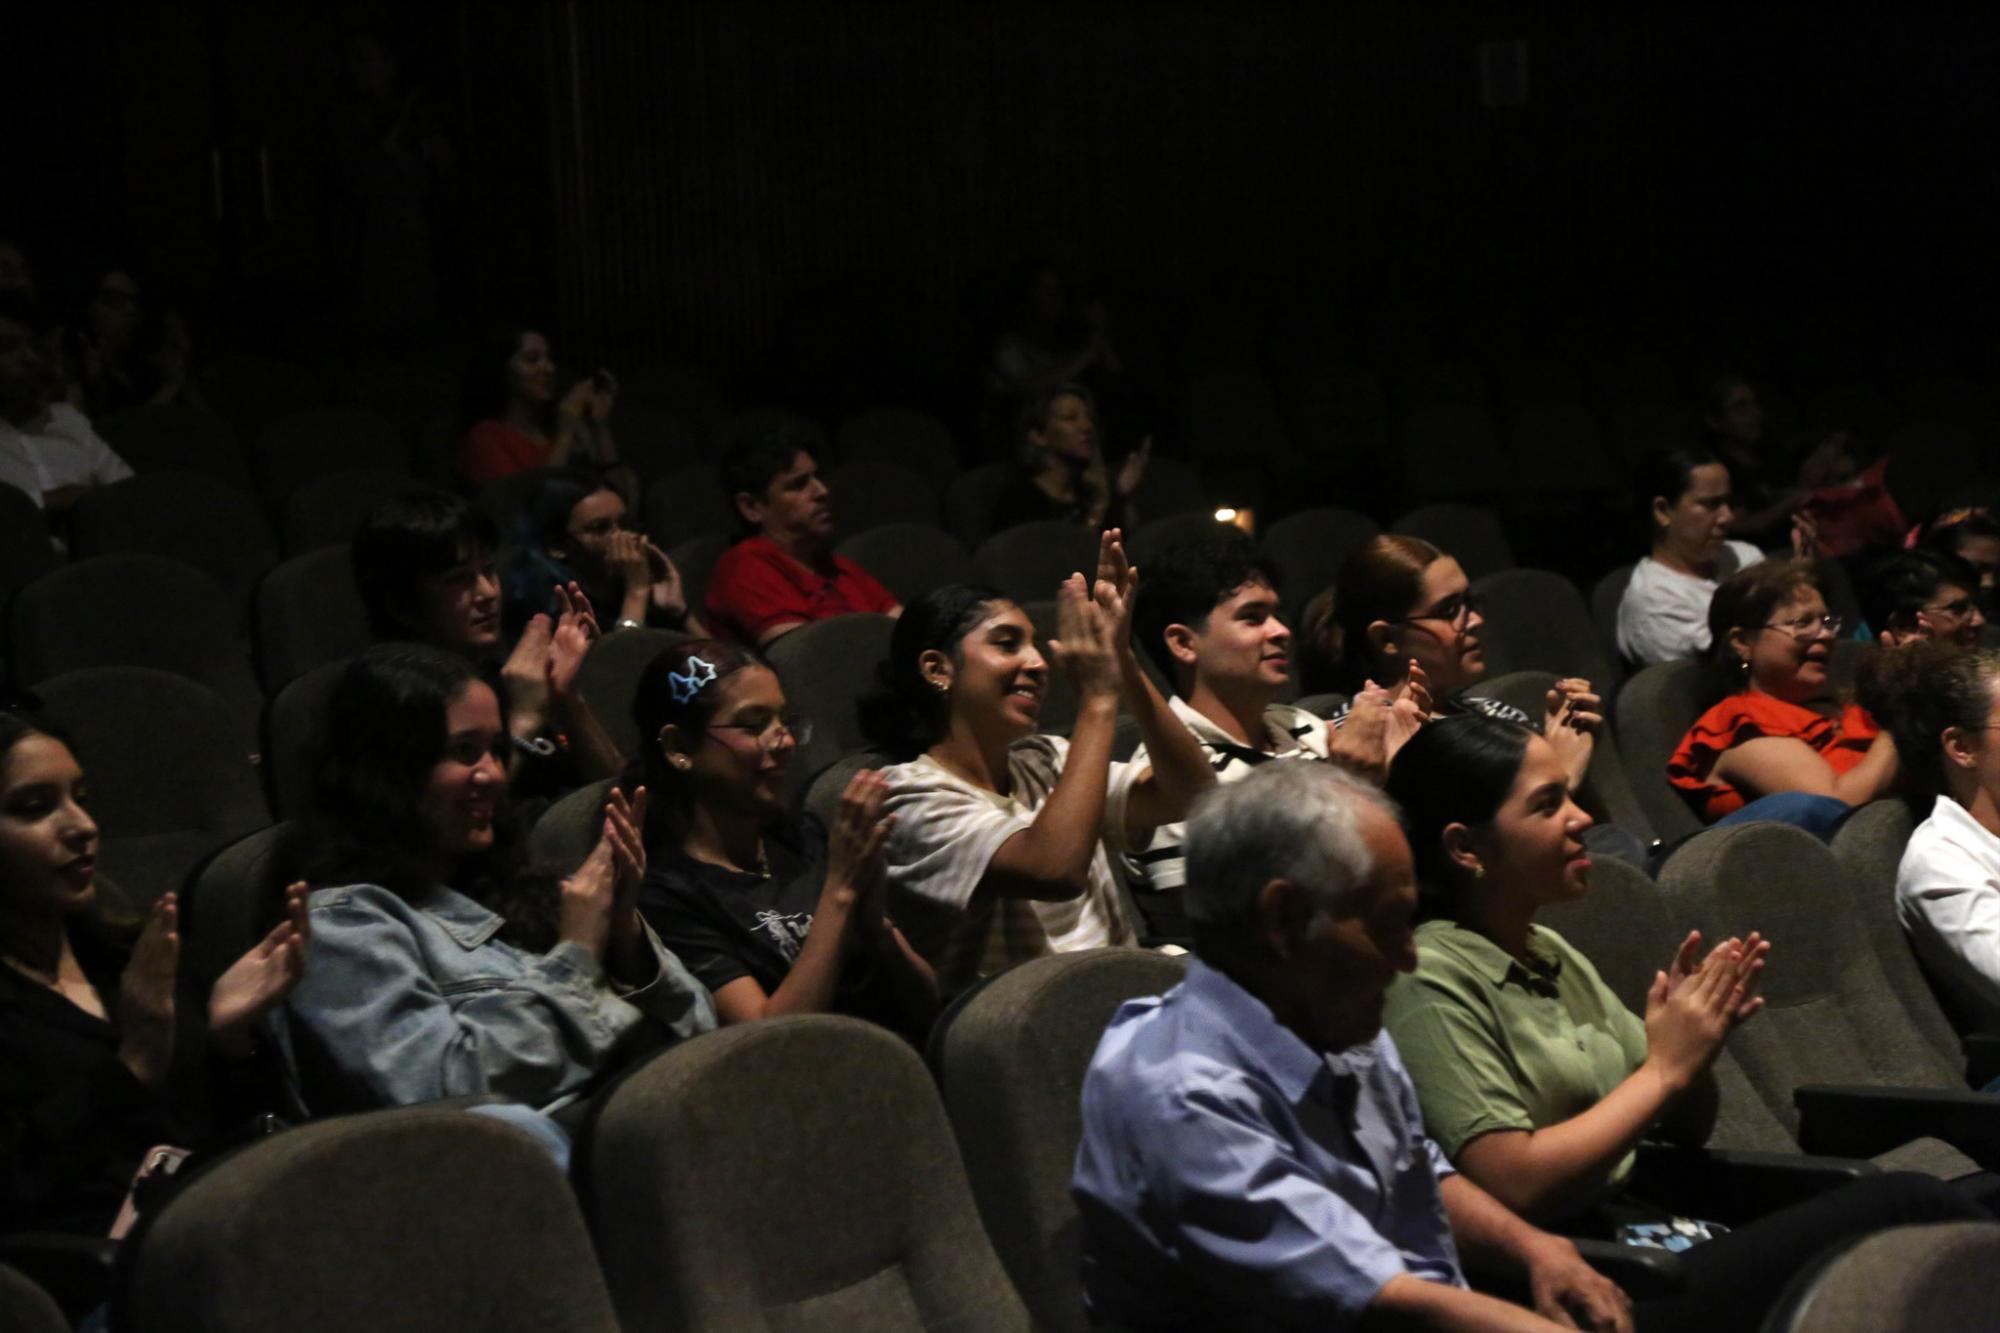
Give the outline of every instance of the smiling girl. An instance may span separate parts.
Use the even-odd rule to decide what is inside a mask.
[[[1117,530],[1104,534],[1095,585],[1078,573],[1063,583],[1058,596],[1058,635],[1049,648],[1078,694],[1078,718],[1069,740],[1036,733],[1050,666],[1035,646],[1033,626],[1019,606],[989,590],[950,584],[915,601],[896,625],[881,691],[864,703],[863,722],[873,740],[904,761],[883,771],[887,811],[897,819],[888,844],[892,908],[912,943],[934,967],[945,995],[1018,961],[1046,953],[1136,942],[1136,930],[1117,889],[1104,849],[1143,846],[1153,827],[1182,819],[1192,798],[1214,782],[1204,751],[1139,668],[1131,650],[1130,615],[1137,573],[1127,567]],[[1112,732],[1121,697],[1137,724],[1153,763],[1144,768],[1111,761]]]

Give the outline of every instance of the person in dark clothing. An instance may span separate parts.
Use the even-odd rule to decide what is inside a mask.
[[[287,891],[285,919],[221,975],[206,998],[206,1051],[177,1049],[175,1011],[179,936],[175,894],[164,895],[136,929],[112,919],[99,900],[95,876],[98,830],[89,812],[84,775],[65,741],[39,722],[0,712],[0,1003],[0,1231],[35,1229],[103,1235],[110,1229],[150,1148],[161,1146],[203,1147],[211,1135],[169,1092],[169,1076],[197,1059],[240,1064],[252,1057],[258,1026],[303,975],[308,935],[303,883]]]
[[[1096,401],[1088,389],[1076,384],[1060,384],[1024,404],[1017,426],[1019,473],[996,500],[991,524],[996,532],[1029,521],[1049,520],[1080,523],[1099,530],[1114,527],[1133,532],[1141,521],[1132,501],[1144,478],[1151,451],[1150,437],[1127,456],[1114,474],[1104,460]]]
[[[639,681],[634,711],[646,749],[646,784],[657,802],[648,835],[650,868],[641,889],[640,908],[661,938],[712,992],[723,1024],[793,1013],[835,1011],[865,1017],[919,1040],[938,1009],[935,977],[886,916],[884,786],[871,770],[849,781],[830,832],[814,817],[787,818],[785,775],[796,746],[810,734],[808,721],[790,712],[775,673],[741,648],[711,640],[678,645],[657,657]]]

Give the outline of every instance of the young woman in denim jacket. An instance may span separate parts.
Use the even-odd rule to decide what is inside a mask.
[[[463,659],[425,646],[390,644],[371,649],[350,662],[330,698],[306,831],[312,937],[309,976],[287,1006],[293,1059],[307,1105],[318,1114],[488,1093],[549,1112],[574,1101],[599,1075],[641,1051],[710,1029],[717,1023],[710,995],[658,941],[636,910],[645,792],[612,796],[600,842],[581,868],[561,884],[522,871],[507,802],[503,757],[508,740],[495,694]]]

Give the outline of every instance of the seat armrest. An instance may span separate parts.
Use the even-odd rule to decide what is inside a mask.
[[[1921,1137],[1939,1138],[1990,1170],[2000,1165],[2000,1096],[1962,1089],[1929,1089],[1842,1085],[1805,1085],[1795,1089],[1794,1102],[1800,1114],[1800,1143],[1810,1152],[1853,1157],[1869,1157]]]
[[[1867,1161],[1841,1157],[1641,1144],[1629,1188],[1637,1196],[1677,1214],[1711,1220],[1735,1226],[1878,1171]]]
[[[1966,1059],[1966,1076],[1968,1085],[1975,1090],[1983,1089],[2000,1078],[2000,1032],[1969,1032],[1962,1036],[1962,1046]]]
[[[73,1323],[105,1303],[111,1293],[119,1243],[104,1237],[51,1232],[19,1232],[0,1235],[0,1262],[19,1270],[44,1288]]]
[[[1639,1300],[1673,1295],[1683,1290],[1687,1281],[1685,1261],[1680,1254],[1657,1248],[1622,1244],[1605,1240],[1572,1238],[1580,1254],[1596,1270],[1619,1285],[1632,1298]]]

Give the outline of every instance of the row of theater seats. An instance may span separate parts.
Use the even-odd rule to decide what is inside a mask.
[[[923,1060],[897,1038],[856,1020],[820,1015],[749,1024],[700,1037],[657,1057],[605,1093],[578,1139],[570,1189],[540,1148],[517,1131],[458,1110],[406,1109],[312,1122],[210,1163],[138,1231],[115,1301],[122,1328],[217,1333],[268,1329],[451,1328],[563,1330],[797,1328],[1083,1331],[1079,1219],[1066,1189],[1081,1131],[1079,1093],[1091,1050],[1119,1002],[1175,984],[1179,960],[1140,950],[1101,950],[1032,960],[969,991],[937,1021]],[[1716,1221],[1745,1217],[1892,1164],[1950,1175],[1996,1160],[1997,1138],[1970,1159],[1934,1142],[1865,1162],[1874,1141],[1838,1125],[1828,1146],[1856,1160],[1802,1157],[1797,1136],[1820,1134],[1812,1113],[1834,1094],[1801,1089],[1806,1125],[1763,1095],[1764,1048],[1795,1042],[1806,1027],[1822,1052],[1864,1083],[1894,1085],[1915,1063],[1872,1062],[1862,1041],[1921,1042],[1919,1034],[1857,1016],[1889,1006],[1880,976],[1851,965],[1821,996],[1778,955],[1767,987],[1780,1035],[1752,1044],[1746,1027],[1723,1058],[1724,1113],[1713,1149],[1642,1151],[1649,1194]],[[1882,1234],[1801,1277],[1766,1327],[1784,1333],[1851,1333],[1983,1326],[2000,1295],[2000,1228],[1989,1224]],[[1729,875],[1776,867],[1797,851],[1782,828],[1755,826],[1706,836],[1660,884],[1616,874],[1562,924],[1620,987],[1629,980],[1619,961],[1642,944],[1674,945],[1656,926],[1679,912],[1717,928],[1773,908],[1773,893],[1739,904]],[[1640,1295],[1669,1293],[1681,1279],[1677,1256],[1584,1241],[1585,1254]],[[1898,1099],[1857,1091],[1846,1100],[1893,1107],[1885,1144],[1955,1100],[1938,1086]],[[23,1331],[67,1327],[19,1281],[0,1277],[0,1306]],[[1990,1100],[1960,1115],[1960,1140],[2000,1115]],[[1840,943],[1794,930],[1777,926],[1793,949]],[[1639,941],[1624,937],[1616,919],[1637,909]]]

